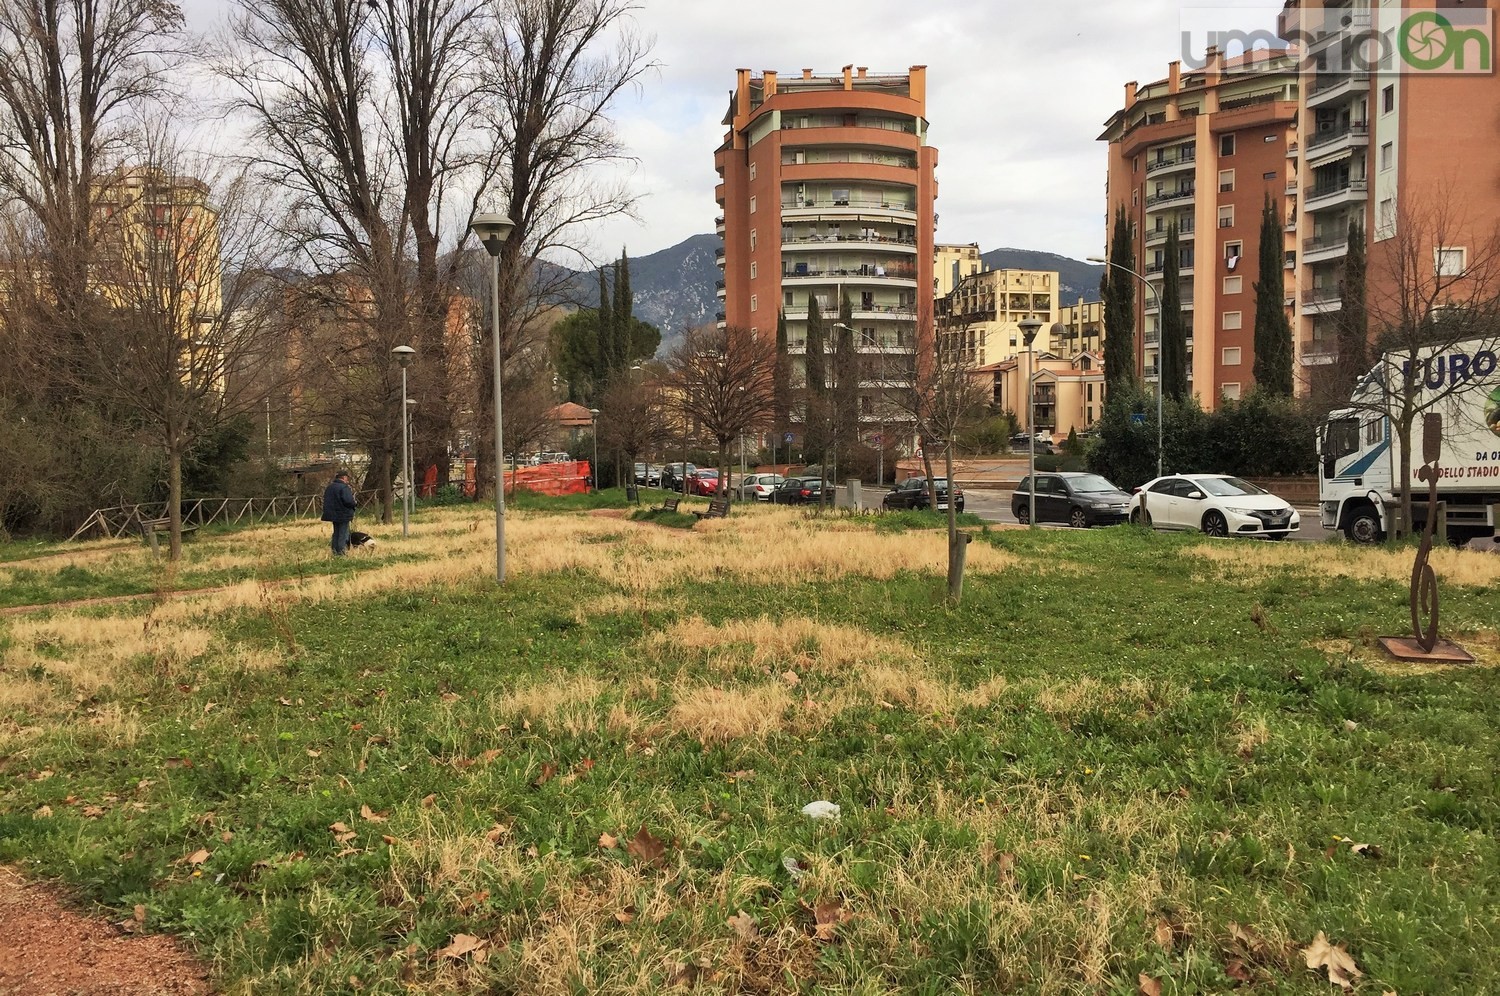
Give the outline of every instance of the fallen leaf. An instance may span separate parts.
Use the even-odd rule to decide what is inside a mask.
[[[386,822],[388,811],[380,813],[373,812],[367,804],[363,804],[360,811],[361,817],[367,821],[377,823]]]
[[[636,912],[634,907],[629,907],[615,912],[614,917],[619,924],[630,924],[636,917]]]
[[[575,771],[585,773],[591,771],[595,766],[596,762],[591,758],[585,758],[576,766]]]
[[[1225,965],[1225,972],[1227,976],[1234,980],[1243,982],[1252,981],[1252,976],[1245,962],[1239,959],[1232,959]]]
[[[489,944],[488,940],[471,935],[461,933],[454,935],[449,944],[436,952],[436,956],[446,958],[461,959],[468,955],[482,952]],[[481,960],[476,955],[476,960]]]
[[[200,848],[186,857],[186,863],[195,866],[203,863],[208,860],[211,855],[209,850]]]
[[[202,711],[205,716],[208,713],[216,707],[217,703],[209,700],[205,705]]]
[[[530,720],[523,720],[522,727],[523,732],[529,732],[531,728]]]
[[[384,843],[390,846],[394,846],[399,843],[398,839],[390,835],[382,835],[381,838]]]
[[[294,704],[290,700],[284,697],[280,697],[277,702],[284,707],[290,707]]]
[[[349,832],[351,828],[341,821],[340,821],[330,824],[328,828],[335,833],[342,833]]]
[[[663,841],[652,836],[643,823],[636,835],[627,843],[627,851],[630,856],[644,863],[653,864],[659,864],[665,855],[665,845]]]
[[[754,919],[741,909],[736,916],[730,917],[727,921],[727,925],[732,928],[742,942],[751,943],[759,939],[758,928]]]
[[[106,810],[102,806],[94,805],[88,805],[82,808],[82,813],[86,818],[95,819],[105,814]]]
[[[674,987],[685,987],[692,988],[703,971],[696,965],[684,963],[676,963],[673,967],[673,973],[670,985]]]
[[[440,697],[443,702],[448,703],[457,701],[460,697],[458,694],[450,692],[444,692]]]
[[[314,758],[321,757],[322,751],[320,750],[310,748],[305,751],[307,756]]]
[[[815,922],[814,939],[825,942],[834,940],[838,925],[848,918],[842,908],[840,901],[837,897],[819,901],[814,907],[814,918]]]
[[[1347,990],[1353,988],[1353,980],[1362,976],[1353,959],[1342,945],[1331,945],[1324,932],[1319,931],[1310,946],[1302,950],[1308,968],[1314,970],[1321,968],[1326,969],[1329,982]]]
[[[232,831],[226,830],[220,834],[220,841],[227,843],[233,840],[234,835]]]
[[[337,859],[363,852],[363,849],[359,848],[345,848],[336,854]]]
[[[1351,732],[1358,729],[1359,725],[1358,723],[1352,720],[1344,720],[1344,727],[1346,730]]]
[[[1164,919],[1159,919],[1154,930],[1154,939],[1158,946],[1169,952],[1174,948],[1174,932],[1170,923]]]
[[[505,825],[495,824],[485,835],[487,841],[491,844],[497,844],[509,833],[509,827]]]
[[[494,760],[500,756],[502,751],[498,749],[491,749],[483,752],[480,756],[480,761],[484,763],[488,763]]]
[[[328,827],[334,835],[335,842],[344,843],[355,838],[358,834],[342,822],[336,822]]]
[[[800,683],[800,679],[796,672],[791,670],[786,670],[781,676],[784,681],[791,687],[795,687]]]
[[[1378,846],[1365,843],[1355,843],[1351,842],[1349,849],[1353,854],[1359,854],[1371,858],[1377,858],[1381,857],[1381,850]]]
[[[135,904],[133,911],[133,917],[135,922],[139,924],[145,924],[147,914],[146,907],[142,904]]]
[[[543,762],[539,776],[534,780],[533,784],[538,787],[542,786],[556,776],[558,769],[558,765],[554,762]]]
[[[730,782],[743,782],[753,780],[756,774],[754,770],[740,770],[730,773],[726,776]]]
[[[422,799],[420,804],[424,808],[433,808],[437,798],[435,794],[429,794]]]
[[[1228,927],[1231,938],[1243,947],[1245,953],[1252,956],[1257,956],[1263,954],[1266,946],[1264,940],[1251,928],[1243,926],[1236,922],[1229,922]]]
[[[598,843],[600,848],[610,850],[616,849],[619,840],[614,836],[607,833],[601,833]]]
[[[1162,983],[1143,972],[1138,974],[1138,993],[1142,996],[1161,996],[1162,990]]]

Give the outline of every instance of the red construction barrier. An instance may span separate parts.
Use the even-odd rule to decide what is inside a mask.
[[[505,490],[507,494],[518,488],[541,494],[556,496],[588,492],[587,476],[591,473],[588,461],[576,461],[521,467],[514,470],[507,470],[505,474]]]

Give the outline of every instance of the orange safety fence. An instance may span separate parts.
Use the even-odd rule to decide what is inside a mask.
[[[575,461],[521,467],[505,471],[505,490],[508,495],[518,488],[545,495],[556,496],[588,492],[587,478],[591,472],[588,461]]]

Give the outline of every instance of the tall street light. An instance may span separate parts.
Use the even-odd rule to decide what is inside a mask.
[[[592,407],[589,411],[591,418],[591,432],[593,440],[593,462],[591,466],[591,475],[593,482],[593,490],[596,494],[600,489],[599,477],[598,456],[597,422],[600,414],[600,410]]]
[[[514,229],[514,223],[506,216],[494,213],[476,214],[471,222],[470,229],[478,238],[492,258],[492,324],[494,395],[496,492],[495,499],[496,521],[496,572],[497,584],[505,581],[504,509],[502,399],[502,376],[500,322],[500,256],[503,245]]]
[[[410,414],[410,410],[416,407],[418,402],[414,399],[407,398],[405,402],[408,408],[407,425],[407,441],[406,466],[403,472],[408,482],[405,494],[405,502],[407,514],[414,516],[415,479],[414,466],[414,428]]]
[[[402,396],[401,423],[402,453],[402,475],[406,480],[406,487],[402,503],[402,539],[409,537],[409,526],[410,512],[409,501],[412,484],[410,470],[410,450],[408,430],[408,422],[409,401],[407,393],[407,367],[416,350],[406,345],[399,345],[390,350],[401,368],[401,388]]]
[[[1026,384],[1027,398],[1027,426],[1029,441],[1028,527],[1033,530],[1038,528],[1035,505],[1035,498],[1037,487],[1035,465],[1036,428],[1034,422],[1034,384],[1035,352],[1033,347],[1034,341],[1043,323],[1039,319],[1029,318],[1018,322],[1028,354],[1028,372]]]
[[[1141,274],[1130,268],[1101,257],[1088,257],[1086,261],[1097,264],[1101,264],[1121,270],[1139,279],[1151,292],[1156,302],[1158,314],[1158,346],[1155,359],[1157,408],[1157,477],[1163,476],[1162,425],[1162,402],[1163,388],[1161,366],[1161,330],[1164,317],[1160,296],[1155,287]]]

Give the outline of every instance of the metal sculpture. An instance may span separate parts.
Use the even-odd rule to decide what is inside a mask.
[[[1442,416],[1438,414],[1425,414],[1423,425],[1422,448],[1423,465],[1418,472],[1418,479],[1428,484],[1427,514],[1421,541],[1412,571],[1410,586],[1410,606],[1413,631],[1416,642],[1425,653],[1432,654],[1438,642],[1439,600],[1436,575],[1429,562],[1438,514],[1437,491],[1440,474],[1439,462],[1441,453]]]

